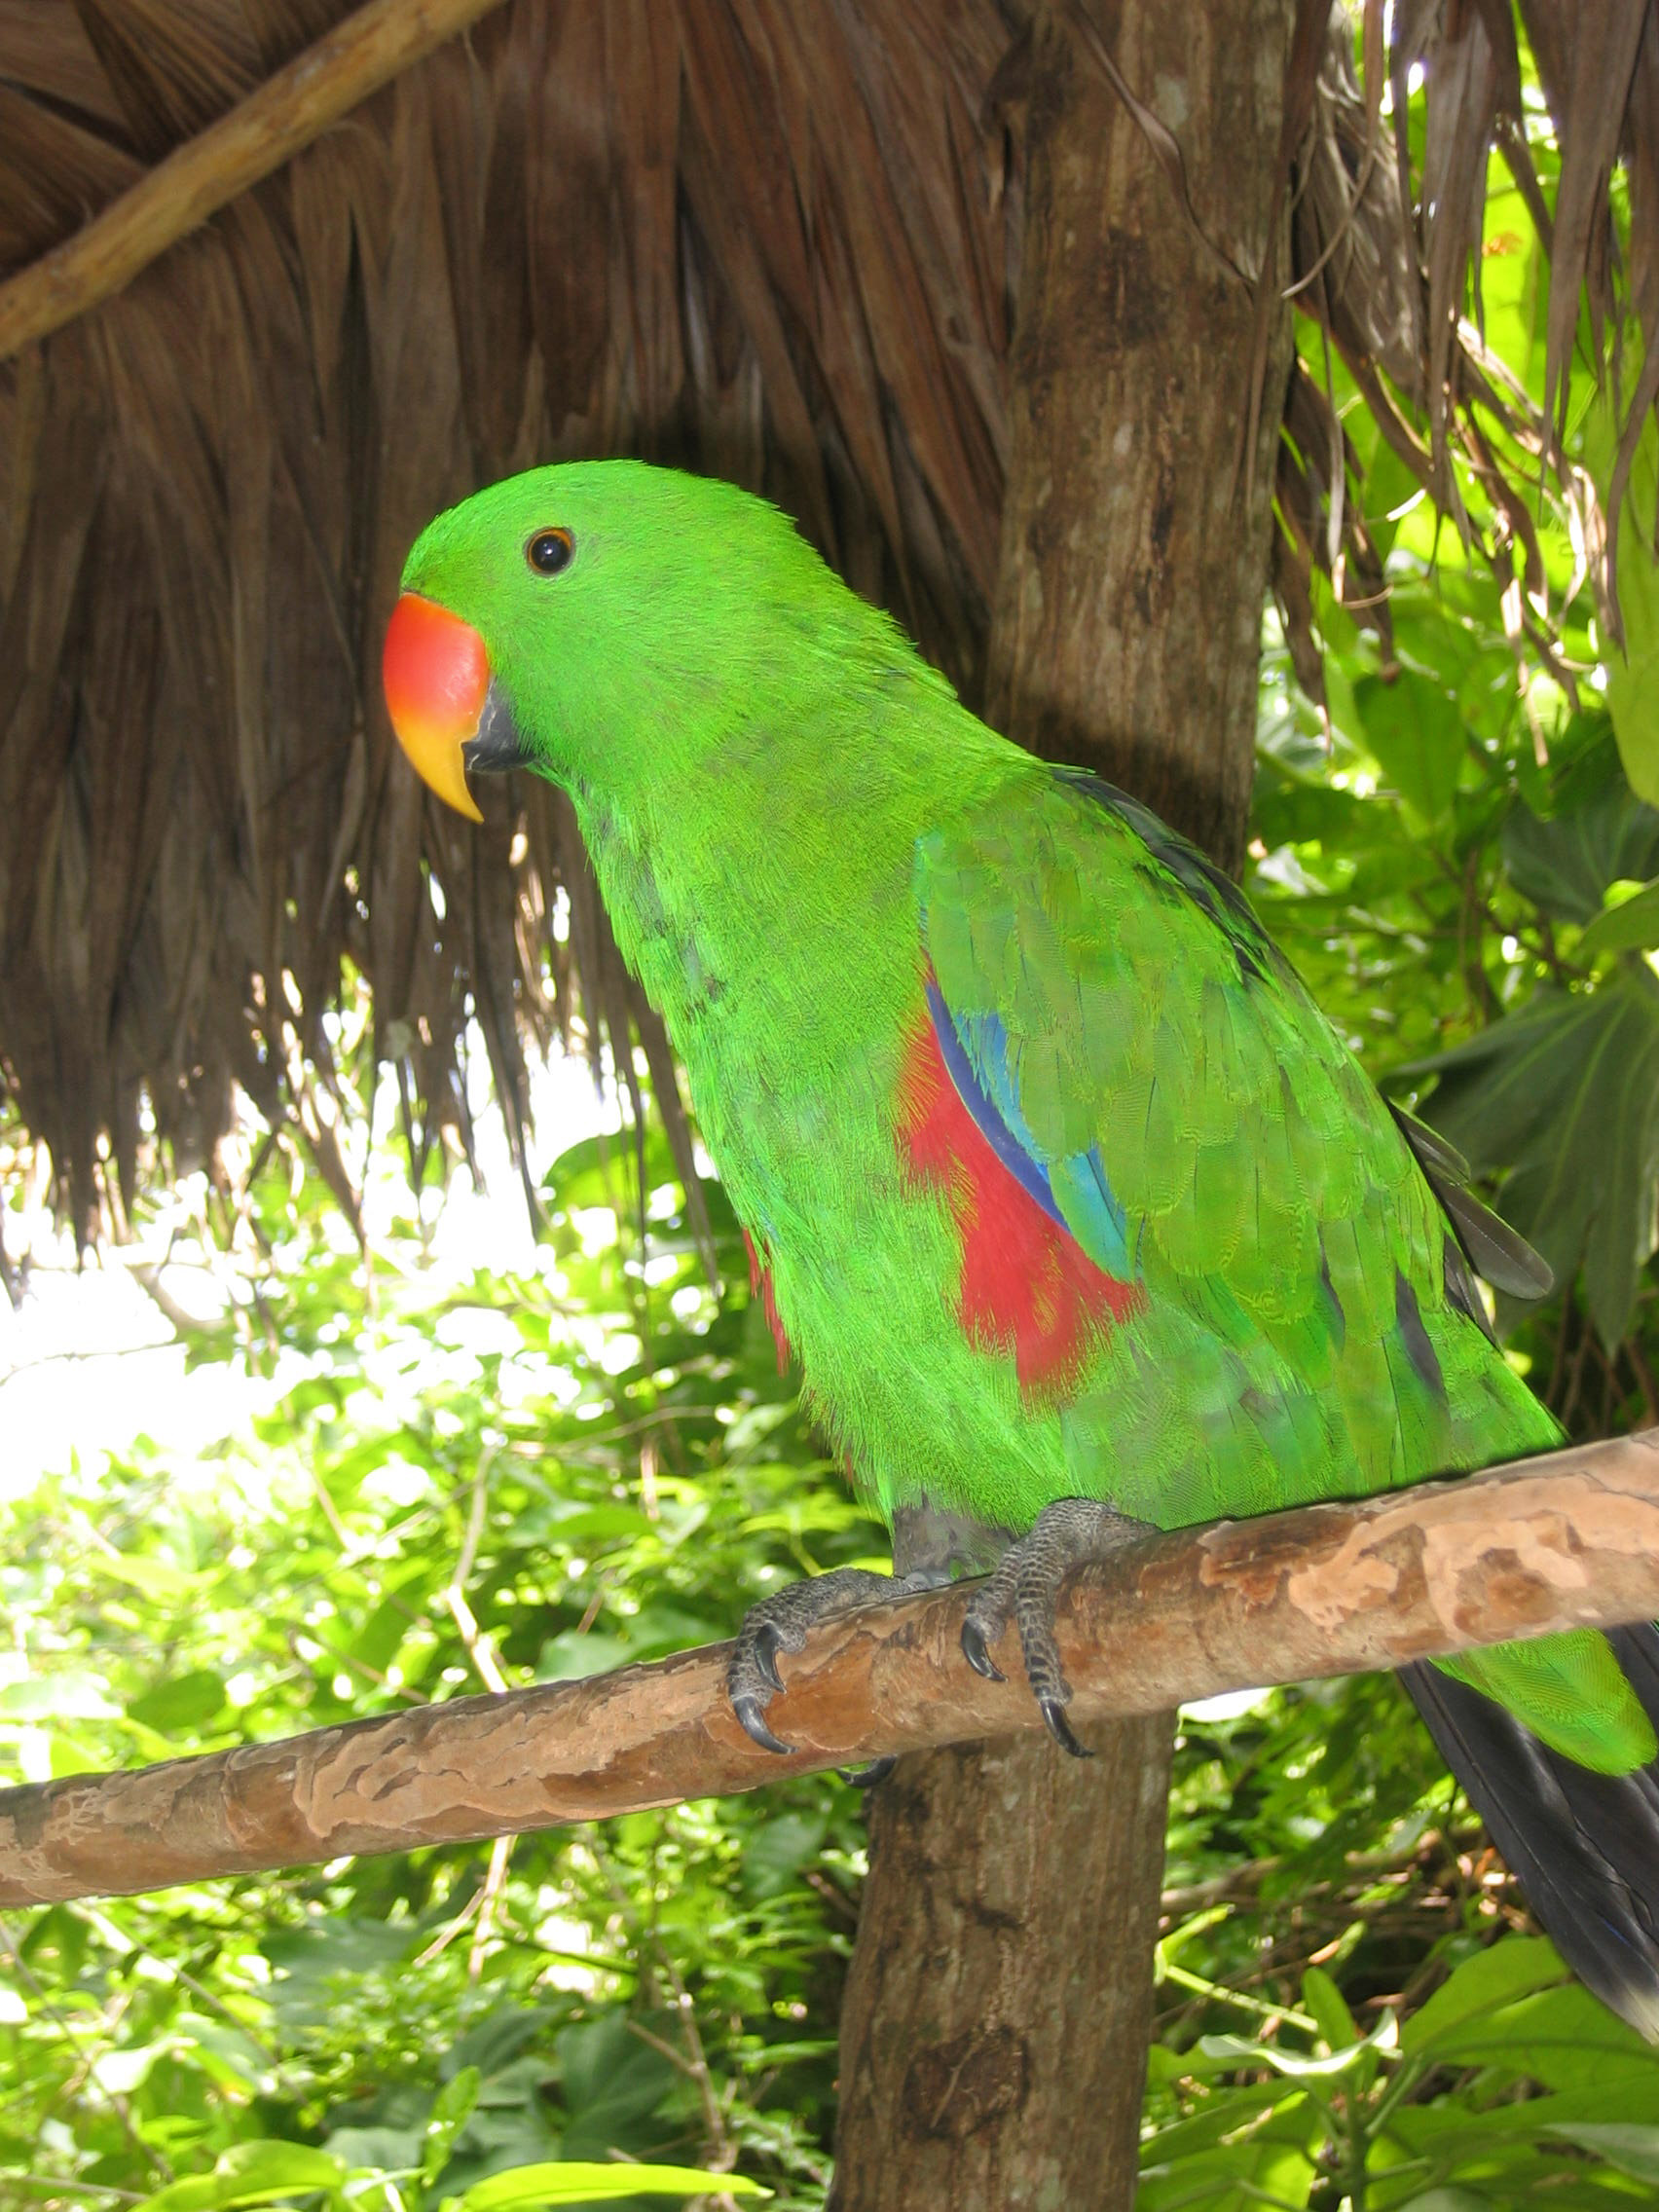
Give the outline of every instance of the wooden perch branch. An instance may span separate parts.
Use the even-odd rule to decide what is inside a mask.
[[[855,1614],[822,1630],[785,1670],[788,1689],[768,1716],[795,1751],[788,1760],[756,1749],[732,1717],[723,1687],[728,1645],[708,1646],[592,1679],[452,1701],[222,1753],[0,1792],[0,1907],[145,1889],[304,1862],[499,1835],[758,1787],[783,1775],[1038,1725],[1010,1637],[1001,1654],[1011,1681],[988,1683],[967,1667],[957,1641],[966,1600],[960,1587]],[[1151,1712],[1234,1689],[1396,1665],[1431,1654],[1581,1625],[1609,1626],[1659,1615],[1659,1428],[1636,1436],[1560,1452],[1470,1479],[1161,1535],[1072,1578],[1059,1608],[1059,1635],[1077,1719]]]
[[[0,360],[92,309],[120,291],[166,249],[292,157],[376,91],[495,7],[501,0],[370,0],[218,120],[176,149],[77,233],[0,286]]]

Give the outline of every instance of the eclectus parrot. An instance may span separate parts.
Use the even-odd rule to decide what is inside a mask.
[[[811,1405],[893,1532],[899,1580],[847,1569],[789,1588],[751,1612],[731,1663],[732,1702],[752,1737],[781,1750],[764,1717],[783,1652],[834,1608],[986,1567],[963,1638],[980,1671],[1011,1620],[1051,1729],[1071,1750],[1052,1607],[1065,1569],[1134,1533],[1379,1491],[1552,1447],[1561,1431],[1495,1348],[1470,1270],[1523,1293],[1548,1287],[1541,1262],[1468,1195],[1455,1152],[1381,1099],[1232,882],[1144,807],[1088,774],[1048,765],[984,727],[887,617],[843,585],[775,508],[725,484],[622,461],[545,467],[493,486],[431,522],[410,553],[383,661],[390,719],[417,770],[444,799],[476,818],[465,773],[523,764],[570,793],[622,952],[665,1020],[777,1328],[798,1356]],[[1407,1686],[1564,1954],[1607,2004],[1659,2040],[1659,1635],[1562,1633],[1408,1668]]]

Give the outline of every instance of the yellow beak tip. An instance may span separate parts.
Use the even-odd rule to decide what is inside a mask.
[[[481,824],[485,819],[467,785],[461,741],[457,738],[396,728],[400,745],[422,781],[446,804],[471,821]]]

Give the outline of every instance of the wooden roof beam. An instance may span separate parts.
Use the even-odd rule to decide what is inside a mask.
[[[250,187],[272,173],[374,92],[496,7],[502,0],[369,0],[200,134],[182,144],[75,234],[0,286],[0,360],[111,299],[166,249]]]

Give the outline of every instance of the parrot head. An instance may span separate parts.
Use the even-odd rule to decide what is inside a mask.
[[[778,662],[780,642],[809,652],[799,611],[832,579],[780,511],[730,485],[636,462],[605,461],[539,468],[491,486],[433,520],[411,550],[385,644],[382,680],[393,728],[410,760],[430,789],[461,813],[481,821],[466,776],[524,764],[561,784],[617,794],[638,775],[694,772],[698,746],[716,742],[723,700],[742,695]]]

